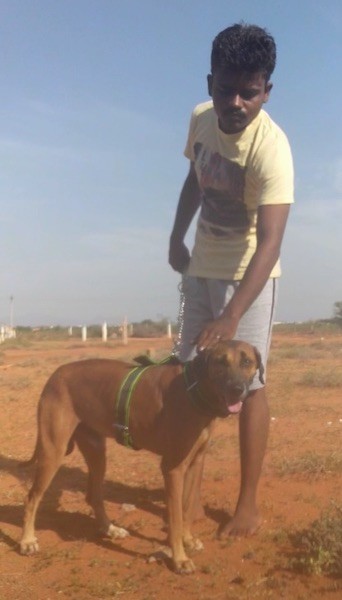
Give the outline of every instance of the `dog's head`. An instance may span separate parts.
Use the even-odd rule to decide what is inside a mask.
[[[214,391],[215,401],[220,405],[216,407],[221,416],[227,416],[233,413],[238,413],[241,409],[242,403],[249,391],[249,388],[258,370],[260,383],[264,383],[263,375],[264,369],[259,351],[253,346],[245,342],[234,340],[229,341],[220,341],[211,347],[200,352],[194,360],[197,372],[202,385],[206,387],[209,393]]]

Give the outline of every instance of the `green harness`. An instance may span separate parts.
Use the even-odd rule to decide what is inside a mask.
[[[182,364],[173,356],[167,358],[160,362],[156,363],[147,357],[143,356],[135,360],[142,362],[144,366],[138,366],[131,369],[123,380],[117,396],[115,408],[115,421],[113,425],[115,432],[116,441],[122,445],[132,449],[138,450],[134,443],[129,430],[129,421],[131,404],[136,386],[141,377],[147,370],[157,366],[171,364]],[[197,386],[198,382],[192,366],[192,360],[183,364],[183,375],[187,391],[189,392],[191,401],[195,408],[209,416],[213,417],[220,416],[213,411],[209,401],[200,392]]]
[[[122,383],[118,393],[115,409],[115,421],[114,425],[115,431],[115,435],[117,442],[129,448],[136,449],[133,443],[129,430],[129,417],[132,398],[133,393],[139,379],[146,370],[150,368],[149,366],[144,367],[138,366],[128,372]]]
[[[115,437],[117,442],[131,449],[138,449],[134,444],[129,431],[129,422],[130,410],[133,394],[137,384],[140,378],[146,370],[155,366],[169,364],[180,364],[179,360],[174,356],[170,356],[159,362],[154,362],[150,357],[143,355],[134,359],[141,365],[131,369],[123,380],[116,399],[115,410],[115,421],[113,425],[115,432]]]

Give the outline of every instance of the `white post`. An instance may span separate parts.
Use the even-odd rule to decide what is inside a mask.
[[[71,325],[68,330],[68,334],[71,338],[73,331],[73,329]]]
[[[172,337],[172,329],[171,324],[169,321],[167,328],[167,336],[170,340]]]
[[[107,323],[103,323],[102,328],[102,340],[103,342],[107,342]]]
[[[127,321],[127,317],[125,317],[123,322],[122,331],[122,340],[124,345],[127,345],[128,343],[128,338],[127,329],[128,325]]]
[[[87,328],[88,327],[84,326],[82,328],[82,340],[84,343],[87,339]]]

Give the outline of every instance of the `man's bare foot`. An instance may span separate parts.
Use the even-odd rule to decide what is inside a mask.
[[[258,530],[261,525],[262,520],[257,512],[253,513],[249,512],[237,511],[233,517],[226,523],[221,525],[218,531],[218,539],[224,539],[230,536],[241,537],[246,537],[254,534]]]

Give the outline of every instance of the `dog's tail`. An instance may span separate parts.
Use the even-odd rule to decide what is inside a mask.
[[[20,469],[24,469],[29,468],[35,464],[37,460],[38,452],[38,438],[37,440],[34,451],[30,459],[25,461],[22,461],[18,462],[18,468]],[[74,437],[72,436],[69,441],[65,455],[69,455],[73,451],[75,444]]]
[[[36,445],[33,453],[30,459],[25,461],[22,461],[18,462],[18,468],[21,469],[25,469],[30,467],[36,463],[37,457],[38,445],[36,441]]]

